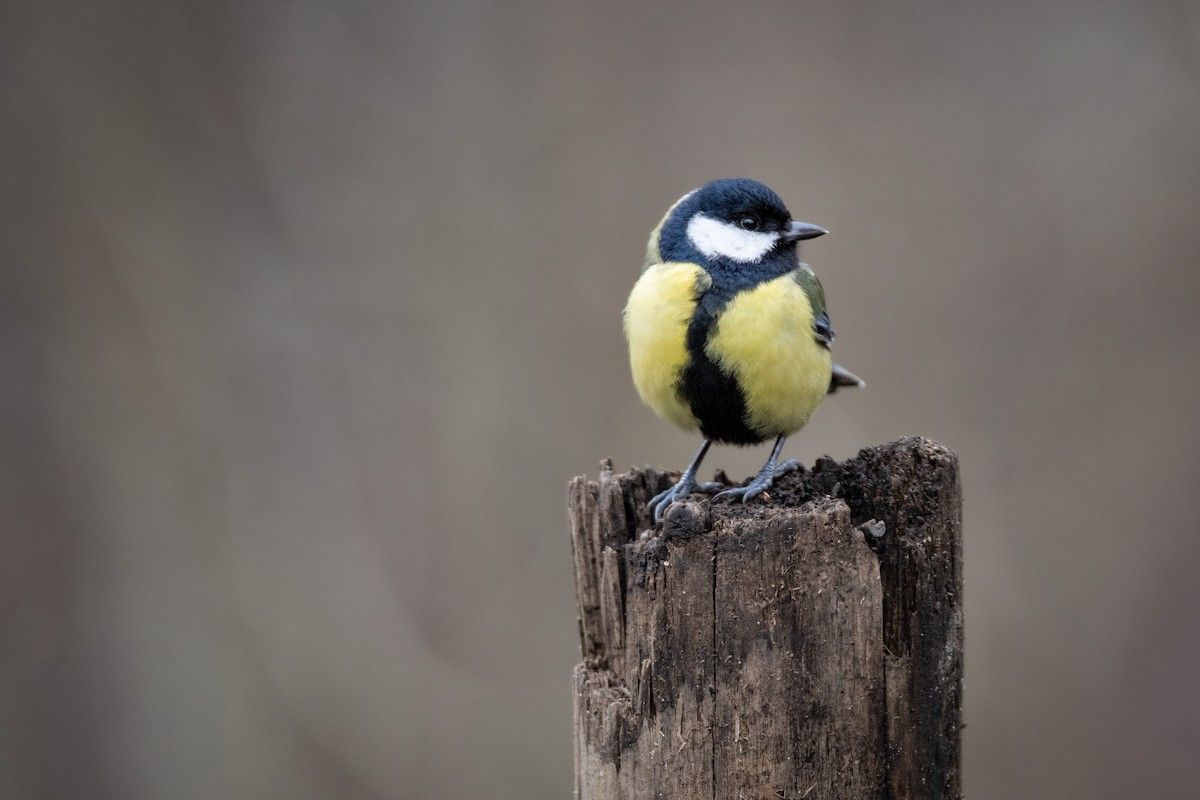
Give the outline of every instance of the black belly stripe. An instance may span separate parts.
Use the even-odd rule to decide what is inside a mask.
[[[696,310],[687,328],[686,347],[691,357],[680,378],[679,391],[700,423],[701,432],[708,439],[722,443],[743,445],[759,443],[765,438],[747,426],[745,395],[735,377],[724,372],[705,352],[705,345],[716,328],[720,313],[737,292],[714,285],[701,293],[698,298]]]

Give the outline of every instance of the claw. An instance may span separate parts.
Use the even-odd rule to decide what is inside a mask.
[[[692,477],[685,474],[678,482],[668,489],[654,496],[648,503],[648,508],[652,511],[653,521],[656,526],[660,523],[667,509],[676,501],[683,499],[694,493],[702,493],[709,494],[724,488],[723,484],[711,482],[701,484],[696,482]]]
[[[779,478],[780,476],[792,471],[804,468],[801,462],[795,459],[790,459],[779,464],[774,471],[774,477]]]
[[[721,492],[714,496],[714,501],[725,499],[726,500],[735,501],[739,499],[744,503],[764,493],[773,483],[773,474],[764,479],[761,475],[745,486],[731,488]]]

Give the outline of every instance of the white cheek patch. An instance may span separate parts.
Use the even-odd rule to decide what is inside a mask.
[[[725,258],[744,263],[754,263],[760,261],[776,244],[779,233],[748,231],[734,225],[697,213],[688,223],[687,234],[689,240],[703,254],[711,258]]]

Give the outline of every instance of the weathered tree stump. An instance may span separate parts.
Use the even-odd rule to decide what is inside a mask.
[[[579,800],[849,798],[856,800],[961,797],[960,752],[962,657],[961,564],[961,490],[955,453],[929,440],[911,438],[867,450],[841,465],[828,459],[778,479],[768,502],[728,505],[697,498],[672,507],[660,532],[651,532],[645,501],[670,483],[668,474],[648,468],[615,475],[606,463],[597,482],[579,476],[570,483],[569,500],[583,659],[575,671],[576,796]]]

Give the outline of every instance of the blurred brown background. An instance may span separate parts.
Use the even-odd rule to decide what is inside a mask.
[[[829,294],[840,362],[867,378],[867,390],[838,394],[787,450],[807,462],[913,433],[934,437],[960,452],[965,478],[967,647],[965,783],[970,798],[1133,798],[1192,794],[1200,749],[1199,408],[1200,402],[1200,7],[1195,2],[823,3],[454,2],[7,3],[0,13],[0,338],[3,502],[0,526],[0,798],[565,798],[571,793],[570,672],[578,656],[564,505],[566,480],[600,461],[681,467],[697,445],[640,406],[628,377],[619,315],[653,225],[676,197],[713,177],[743,175],[768,181],[797,214],[834,232],[804,247]],[[767,452],[716,450],[708,463],[748,476]]]

